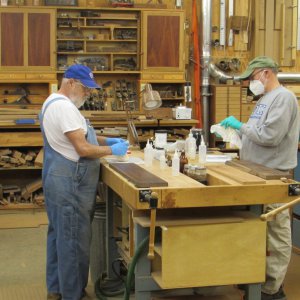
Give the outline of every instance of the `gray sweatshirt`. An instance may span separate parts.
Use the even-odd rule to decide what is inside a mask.
[[[297,100],[294,94],[284,87],[280,86],[264,95],[257,103],[247,123],[242,125],[240,132],[242,136],[242,148],[240,154],[241,159],[250,161],[264,165],[268,167],[283,170],[294,169],[297,165],[297,155],[299,136],[300,123],[299,114],[299,110]]]

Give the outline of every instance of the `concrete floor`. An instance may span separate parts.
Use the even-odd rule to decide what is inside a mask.
[[[30,228],[0,229],[0,300],[39,300],[46,299],[45,276],[45,255],[46,235],[47,225],[42,225],[38,227]],[[289,300],[300,300],[300,295],[299,279],[300,277],[300,255],[294,253],[293,255],[285,282],[285,290]],[[186,300],[190,299],[213,300],[241,300],[241,292],[233,287],[224,287],[214,290],[212,296],[209,290],[206,296],[187,296],[175,297],[168,294],[168,292],[164,292],[164,299],[182,299]],[[85,299],[97,299],[93,290],[93,284],[89,283],[87,290],[89,296]],[[192,294],[192,290],[185,290],[185,294]],[[120,297],[110,298],[108,299],[122,299],[121,295]],[[161,299],[159,296],[154,299]],[[183,293],[181,290],[179,295]]]

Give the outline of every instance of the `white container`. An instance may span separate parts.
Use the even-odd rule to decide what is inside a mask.
[[[1,6],[7,6],[8,4],[8,0],[1,0]]]
[[[161,153],[160,156],[159,160],[160,164],[160,169],[162,169],[162,170],[166,168],[166,160],[165,153]]]
[[[195,159],[196,157],[196,140],[193,136],[192,132],[190,132],[188,138],[186,139],[185,148],[185,152],[188,159]]]
[[[180,160],[177,152],[176,150],[172,159],[172,175],[174,176],[178,176],[180,172]]]
[[[205,144],[205,142],[203,136],[202,136],[200,145],[199,146],[199,163],[203,163],[202,164],[206,162],[207,148]]]
[[[148,139],[146,146],[144,150],[144,161],[146,166],[152,166],[153,160],[153,148],[151,144],[150,145],[149,141]]]

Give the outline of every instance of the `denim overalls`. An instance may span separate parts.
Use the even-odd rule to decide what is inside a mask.
[[[47,288],[49,293],[60,293],[63,300],[80,300],[88,281],[89,263],[91,235],[91,223],[93,216],[100,169],[100,163],[99,159],[93,159],[81,158],[76,162],[67,159],[53,149],[48,142],[43,129],[43,117],[49,105],[56,101],[67,101],[62,98],[56,98],[49,102],[46,106],[43,113],[39,117],[44,140],[44,161],[42,174],[46,208],[49,221],[47,240]],[[97,139],[94,129],[87,123],[87,141],[92,144],[98,145]]]

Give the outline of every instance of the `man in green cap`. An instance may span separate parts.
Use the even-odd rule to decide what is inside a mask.
[[[249,161],[286,172],[288,175],[297,165],[297,157],[300,121],[299,120],[299,110],[297,100],[294,94],[279,83],[277,76],[278,70],[278,65],[270,58],[263,55],[252,60],[245,71],[239,78],[242,80],[250,80],[249,88],[254,95],[261,95],[247,123],[242,123],[233,116],[224,119],[220,124],[226,128],[230,127],[238,130],[242,140],[242,147],[240,151],[240,158]],[[268,246],[268,252],[266,270],[266,280],[262,287],[261,300],[287,300],[282,285],[290,259],[291,253],[291,233],[289,211],[285,210],[277,215],[275,220],[267,223],[268,232],[267,236]],[[282,205],[278,203],[277,204],[267,205],[264,207],[265,213]]]

